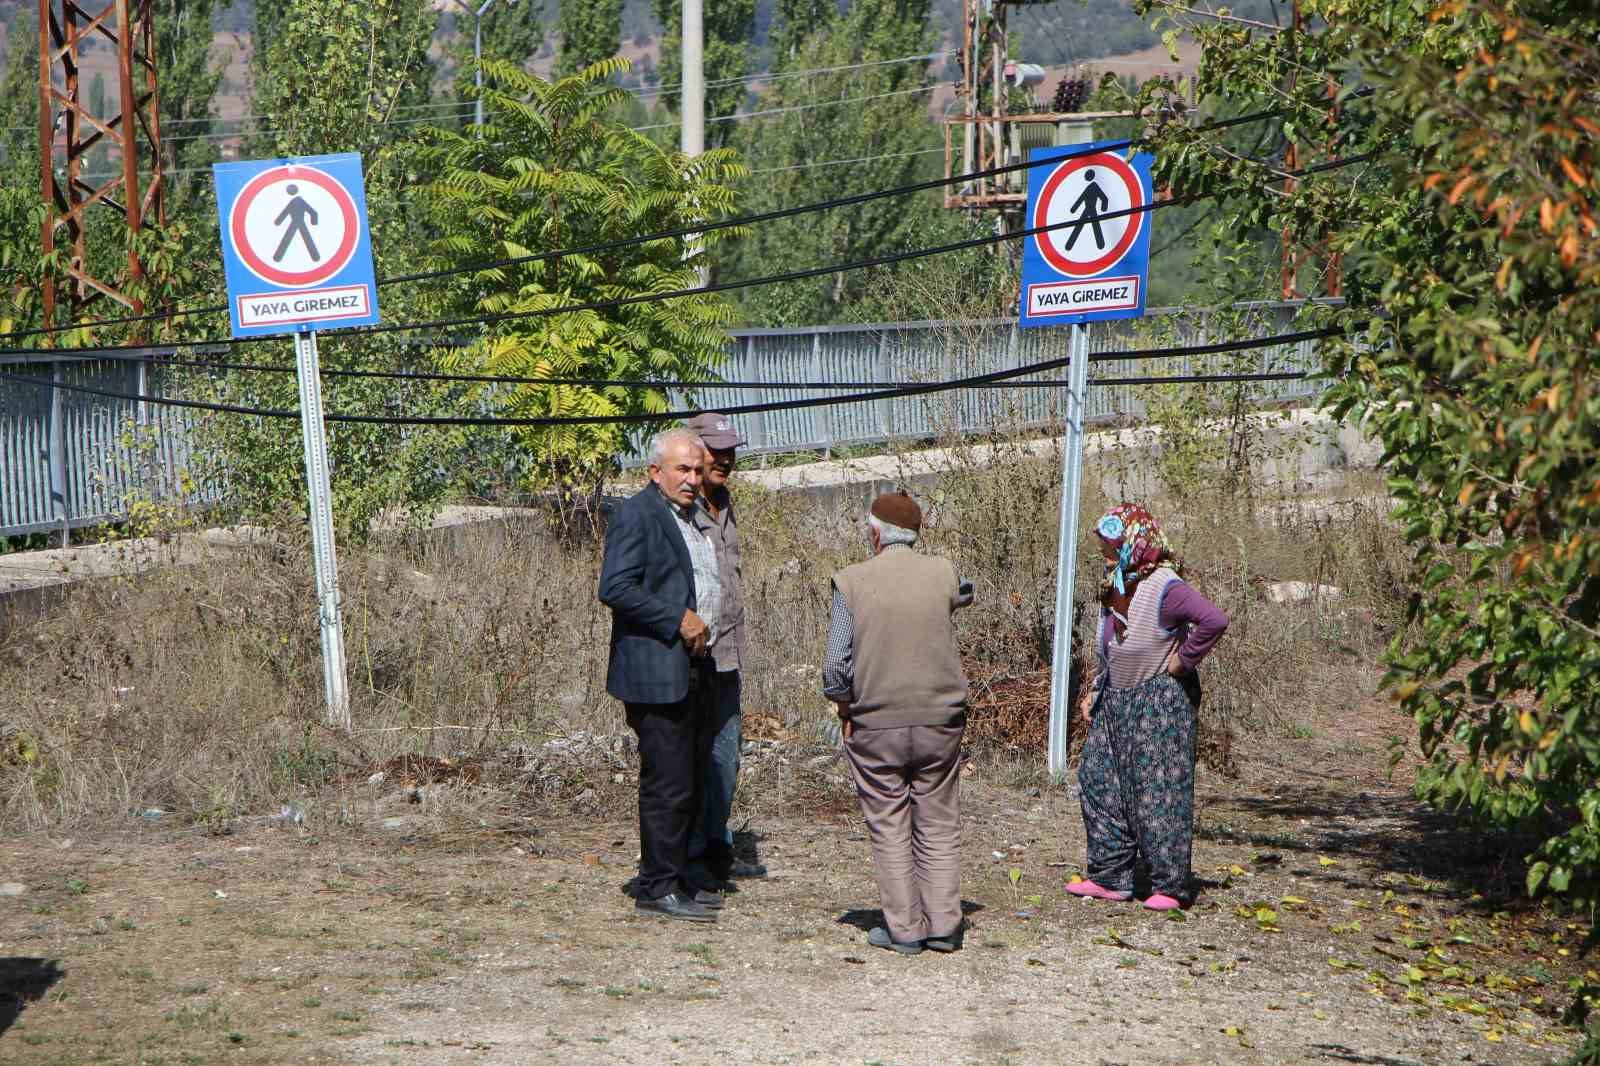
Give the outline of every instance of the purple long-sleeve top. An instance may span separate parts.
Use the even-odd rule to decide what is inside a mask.
[[[1159,620],[1162,627],[1171,631],[1185,626],[1188,634],[1178,650],[1180,663],[1185,671],[1193,672],[1229,627],[1229,619],[1224,612],[1191,586],[1180,580],[1175,580],[1167,588],[1161,602]],[[1111,642],[1115,639],[1113,619],[1108,612],[1102,619],[1101,652],[1108,655]]]

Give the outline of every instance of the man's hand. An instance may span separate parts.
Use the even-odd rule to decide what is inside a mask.
[[[679,630],[691,657],[700,657],[705,653],[709,634],[708,628],[702,619],[691,609],[686,609]]]
[[[841,721],[841,730],[843,738],[848,740],[853,734],[853,724],[849,716],[849,703],[835,700],[836,712]]]

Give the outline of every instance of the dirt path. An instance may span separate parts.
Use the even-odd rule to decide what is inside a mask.
[[[678,1062],[1226,1064],[1307,1063],[1415,1064],[1552,1062],[1576,1036],[1557,1022],[1584,929],[1499,893],[1516,870],[1480,836],[1430,815],[1382,776],[1382,709],[1366,722],[1248,752],[1239,781],[1204,775],[1195,870],[1210,882],[1197,906],[1181,917],[1065,898],[1058,887],[1084,854],[1074,790],[1007,788],[976,772],[965,781],[964,890],[972,926],[962,953],[904,958],[867,947],[862,930],[877,917],[866,840],[849,814],[756,813],[760,853],[775,875],[743,886],[715,928],[634,918],[622,892],[638,845],[628,819],[534,824],[532,835],[483,830],[417,840],[389,831],[246,828],[224,836],[159,831],[0,843],[0,882],[22,882],[23,894],[0,899],[0,1054],[6,1064],[113,1062],[385,1063]],[[19,1014],[6,1006],[5,986],[27,998]]]

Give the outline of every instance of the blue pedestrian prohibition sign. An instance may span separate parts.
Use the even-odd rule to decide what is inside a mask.
[[[375,281],[366,216],[361,158],[353,152],[333,155],[219,164],[213,166],[233,336],[238,337],[374,324],[379,321]]]
[[[1024,227],[1039,230],[1024,241],[1019,323],[1024,326],[1054,325],[1143,316],[1145,306],[1149,255],[1150,213],[1144,209],[1154,200],[1150,172],[1153,156],[1143,152],[1126,158],[1116,150],[1093,151],[1099,143],[1033,150],[1029,163],[1065,156],[1060,164],[1030,166]]]

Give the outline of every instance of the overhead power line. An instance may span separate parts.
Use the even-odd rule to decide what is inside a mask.
[[[1017,240],[1075,224],[1070,218],[1057,223],[1000,234],[991,234],[937,246],[915,249],[872,258],[702,286],[527,310],[344,329],[330,332],[343,336],[371,335],[466,325],[481,325],[582,311],[607,310],[631,305],[769,285],[868,268],[974,248],[1009,240]],[[1101,215],[1103,221],[1191,203],[1203,197],[1195,196],[1156,202]],[[1287,177],[1302,177],[1368,161],[1376,153],[1365,153],[1359,156],[1333,161],[1297,171]],[[225,344],[254,343],[274,339],[270,336],[170,342],[175,347],[192,347]],[[0,349],[0,356],[54,354],[57,349]],[[1027,164],[1034,165],[1056,163],[1070,155]],[[559,253],[540,253],[527,259],[543,259]],[[28,336],[45,330],[17,332],[11,336]],[[88,328],[83,326],[53,328],[48,332],[60,332],[70,328]],[[612,244],[639,243],[634,238]],[[861,194],[872,199],[879,194]],[[701,229],[714,228],[710,222]],[[459,269],[445,273],[466,272]]]
[[[712,220],[692,226],[623,238],[575,248],[558,249],[481,263],[395,276],[378,280],[379,286],[492,270],[565,256],[593,254],[653,242],[839,208],[1041,166],[1053,165],[1069,159],[1133,146],[1141,140],[1136,137],[1069,152],[1046,159],[1023,161],[950,177],[929,179],[884,190],[877,190],[730,219]],[[126,324],[227,311],[226,304],[185,310],[158,312],[74,324],[15,331],[0,336],[14,338],[59,333],[108,325]],[[1211,122],[1197,129],[1201,132],[1212,132],[1277,116],[1278,108]],[[1370,159],[1372,153],[1298,172],[1304,175]],[[188,344],[215,343],[210,341],[195,341]]]
[[[761,82],[775,82],[784,80],[916,62],[930,63],[956,54],[953,49],[938,52],[835,66],[756,74],[707,81],[704,86],[709,89]],[[635,95],[666,96],[681,92],[681,86],[660,86],[640,89]]]
[[[822,168],[904,158],[918,157],[934,154],[943,154],[944,148],[933,148],[922,150],[864,156],[848,159],[828,160],[749,170],[751,176],[800,170]]]
[[[820,101],[805,104],[705,118],[706,123],[733,122],[850,104],[859,104],[888,98],[934,92],[941,87],[941,83],[905,89],[890,91],[859,97]],[[663,123],[631,128],[636,132],[646,132],[660,129],[677,128],[677,123]]]
[[[504,384],[604,388],[614,387],[648,389],[812,390],[816,391],[895,388],[921,384],[914,381],[798,381],[655,380],[471,374],[425,371],[350,370],[323,367],[320,372],[322,377],[478,384]],[[1270,346],[1294,344],[1344,334],[1343,327],[1328,327],[1264,337],[1180,347],[1165,347],[1093,354],[1090,362],[1158,359],[1221,354]],[[153,351],[134,355],[115,351],[102,354],[86,351],[72,351],[61,355],[77,362],[109,361],[143,363],[152,367],[212,371],[236,371],[281,374],[297,373],[297,367],[289,365],[177,359]],[[1056,387],[1061,382],[1007,382],[1008,386],[1033,387]]]
[[[913,384],[837,396],[813,397],[724,407],[721,412],[732,416],[897,399],[989,385],[1062,368],[1070,364],[1070,356],[938,382]],[[358,415],[328,412],[323,416],[327,422],[407,426],[536,427],[583,425],[629,425],[688,419],[698,412],[693,410],[678,410],[658,413],[596,416],[534,416],[530,417]],[[0,379],[20,384],[63,390],[127,401],[270,418],[300,418],[299,411],[124,393],[82,385],[36,379],[0,371]],[[1145,379],[1109,379],[1089,384],[1154,384],[1183,381],[1207,382],[1286,380],[1306,378],[1304,373],[1286,372],[1278,374],[1176,375]],[[1227,342],[1243,347],[1265,346],[1266,341]],[[1114,353],[1104,353],[1102,359],[1122,358]]]

